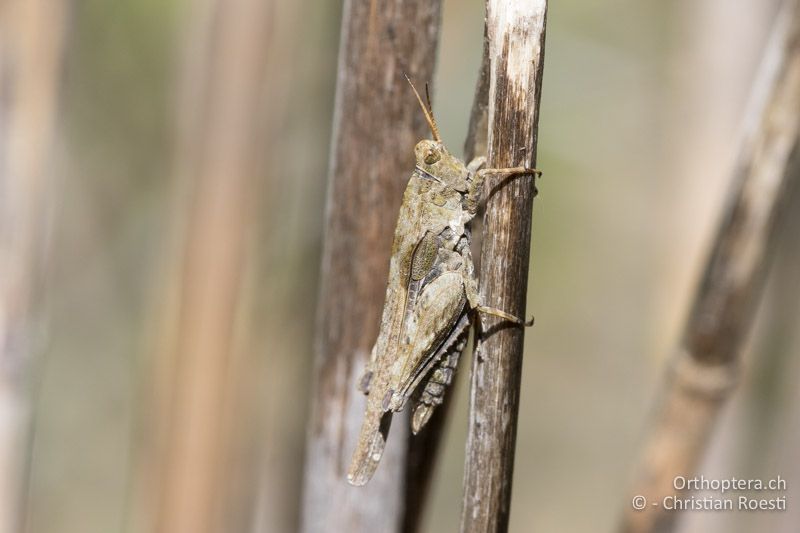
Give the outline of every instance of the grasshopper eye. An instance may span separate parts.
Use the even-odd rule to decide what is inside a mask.
[[[440,160],[440,156],[439,152],[431,148],[427,152],[424,158],[424,162],[429,165],[433,164]]]

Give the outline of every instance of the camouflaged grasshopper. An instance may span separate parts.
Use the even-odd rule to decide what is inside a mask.
[[[430,418],[436,406],[441,404],[445,389],[451,382],[455,368],[466,344],[472,317],[475,312],[494,315],[519,325],[532,325],[503,311],[482,306],[479,298],[470,247],[471,237],[469,226],[483,197],[485,178],[490,175],[508,177],[521,174],[541,174],[538,170],[521,167],[504,169],[484,169],[485,157],[477,158],[466,165],[448,152],[441,140],[428,98],[427,107],[412,83],[408,80],[430,127],[434,140],[422,140],[415,147],[416,167],[405,190],[393,241],[389,277],[379,334],[359,387],[368,397],[364,421],[348,473],[348,481],[354,485],[365,485],[376,470],[384,449],[393,412],[402,410],[409,401],[413,400],[412,433],[417,434]]]

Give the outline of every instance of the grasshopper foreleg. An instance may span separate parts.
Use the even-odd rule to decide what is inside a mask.
[[[484,182],[489,175],[498,176],[503,180],[511,178],[516,176],[528,174],[535,174],[537,178],[542,175],[542,171],[534,168],[519,167],[501,168],[482,168],[486,161],[484,157],[479,157],[472,160],[467,167],[473,177],[469,184],[466,197],[466,208],[468,212],[474,215],[477,211],[479,205],[483,199],[484,191]]]

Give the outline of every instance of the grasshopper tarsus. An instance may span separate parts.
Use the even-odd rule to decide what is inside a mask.
[[[475,309],[480,313],[486,314],[506,320],[523,327],[531,327],[534,323],[534,317],[532,316],[529,320],[525,320],[498,309],[480,305]]]

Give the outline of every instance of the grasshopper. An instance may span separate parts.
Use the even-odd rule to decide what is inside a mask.
[[[483,198],[484,182],[488,176],[509,177],[524,174],[542,174],[538,170],[521,167],[498,169],[483,168],[486,160],[481,156],[466,165],[448,152],[441,139],[426,89],[427,106],[410,80],[406,77],[417,99],[432,133],[433,140],[421,140],[414,148],[416,165],[404,193],[396,227],[391,254],[389,277],[379,334],[358,388],[367,395],[367,405],[358,443],[353,455],[347,478],[352,485],[365,485],[375,472],[383,453],[393,413],[404,409],[410,399],[413,403],[411,429],[415,435],[421,430],[443,398],[465,346],[473,316],[481,313],[496,316],[521,326],[531,326],[533,321],[526,322],[505,312],[481,305],[470,247],[471,243],[470,222],[474,217]]]

